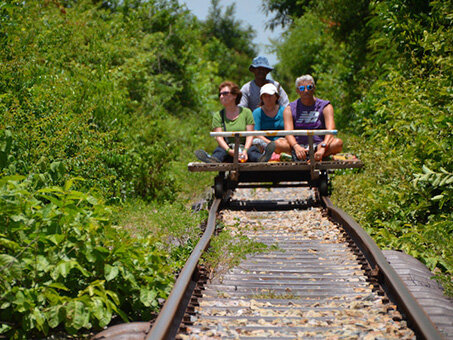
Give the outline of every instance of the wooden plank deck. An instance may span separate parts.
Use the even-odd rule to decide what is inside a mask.
[[[251,162],[247,163],[212,163],[192,162],[188,164],[188,170],[191,172],[202,172],[213,171],[217,172],[236,171],[242,172],[251,171],[299,171],[303,170],[310,171],[312,168],[307,161],[301,161],[299,162],[272,162],[262,163],[258,162],[254,163]],[[333,170],[338,169],[359,168],[363,167],[363,162],[358,159],[353,159],[349,160],[337,160],[317,162],[315,163],[313,168],[317,170]]]

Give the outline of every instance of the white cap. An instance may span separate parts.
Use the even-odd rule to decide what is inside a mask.
[[[264,94],[266,94],[273,95],[278,93],[277,89],[275,85],[271,83],[266,83],[268,84],[263,85],[260,90],[260,97]]]

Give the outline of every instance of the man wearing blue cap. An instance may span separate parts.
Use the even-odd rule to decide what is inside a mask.
[[[289,101],[288,97],[286,93],[279,83],[271,79],[266,78],[267,74],[273,70],[265,56],[259,56],[254,58],[252,63],[249,68],[249,69],[255,76],[254,80],[251,81],[242,86],[241,90],[242,94],[241,100],[238,106],[247,107],[253,111],[260,106],[260,90],[262,86],[268,83],[273,83],[279,91],[279,105],[285,107],[289,105]]]

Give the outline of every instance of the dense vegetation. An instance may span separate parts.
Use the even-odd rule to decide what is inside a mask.
[[[40,337],[61,332],[79,334],[124,320],[149,320],[171,289],[174,275],[196,242],[203,214],[191,214],[185,206],[197,193],[196,187],[212,184],[210,174],[191,174],[188,181],[186,167],[196,148],[214,146],[214,141],[207,136],[212,111],[217,110],[216,86],[227,78],[242,84],[250,78],[248,66],[255,53],[252,30],[234,19],[234,5],[222,10],[218,0],[213,0],[207,20],[200,22],[174,0],[124,1],[58,0],[0,1],[0,300],[0,334],[13,339]],[[450,2],[341,0],[328,2],[297,1],[269,0],[264,2],[275,16],[270,25],[285,24],[289,30],[275,47],[281,61],[274,74],[294,99],[294,77],[311,72],[318,81],[319,96],[331,99],[349,151],[356,152],[366,163],[365,171],[343,174],[334,178],[334,198],[365,227],[382,247],[401,249],[425,262],[450,288],[453,271],[451,92],[452,11]],[[223,233],[216,244],[221,251],[230,238]],[[251,249],[256,247],[241,239],[238,244]],[[210,261],[225,261],[213,252]]]
[[[452,51],[453,41],[452,20],[452,1],[373,0],[343,0],[324,2],[304,1],[302,6],[293,10],[287,0],[266,0],[266,8],[277,10],[271,24],[283,23],[289,27],[282,42],[276,43],[275,48],[281,61],[277,68],[278,79],[284,80],[288,88],[292,89],[296,75],[312,73],[318,81],[318,96],[331,100],[336,110],[336,120],[340,130],[349,133],[344,136],[347,150],[355,152],[366,163],[363,171],[350,173],[335,177],[333,196],[337,204],[345,208],[374,238],[380,247],[402,250],[424,262],[430,269],[436,272],[449,294],[453,294],[453,225],[452,106]]]
[[[225,12],[214,3],[209,20],[202,24],[176,1],[35,1],[0,1],[0,204],[1,208],[0,243],[0,333],[10,338],[28,338],[63,330],[72,334],[99,329],[114,320],[149,320],[169,291],[176,272],[196,241],[200,216],[189,212],[183,199],[204,176],[188,183],[185,165],[192,158],[193,150],[211,141],[207,134],[216,86],[226,77],[226,64],[246,70],[255,53],[250,28],[244,28],[230,19],[235,7],[228,7]],[[232,79],[242,84],[248,74],[243,72]],[[214,51],[224,51],[220,62]],[[178,197],[177,203],[168,203]]]

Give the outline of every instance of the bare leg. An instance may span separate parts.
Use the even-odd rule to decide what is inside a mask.
[[[336,154],[342,151],[343,144],[342,140],[338,138],[334,138],[334,139],[327,149],[323,148],[318,148],[317,152],[315,154],[315,160],[320,160],[330,155]]]
[[[291,148],[286,138],[280,138],[276,140],[275,141],[276,147],[274,152],[278,154],[282,153],[283,152],[290,154],[291,154]]]

